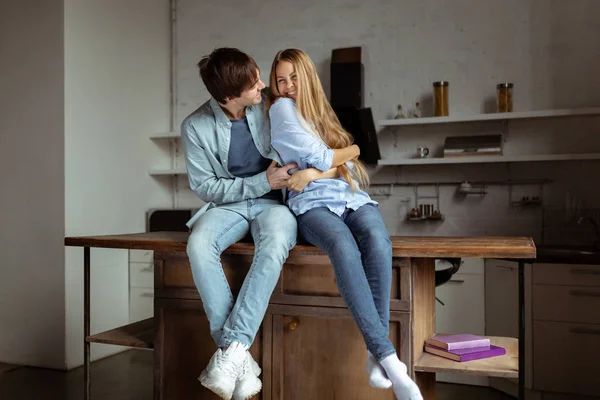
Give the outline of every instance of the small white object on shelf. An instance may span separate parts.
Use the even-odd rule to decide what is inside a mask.
[[[185,167],[181,167],[183,168],[165,169],[154,169],[149,171],[150,176],[171,175],[187,175],[187,171]]]
[[[594,108],[569,109],[553,110],[531,111],[499,113],[493,113],[465,116],[451,116],[437,117],[415,118],[382,120],[378,121],[378,126],[393,126],[416,125],[438,124],[451,123],[475,122],[480,121],[496,121],[522,119],[549,118],[577,116],[589,116],[600,115],[600,107]]]
[[[445,158],[439,157],[435,158],[388,158],[379,160],[377,165],[416,165],[439,164],[456,164],[479,163],[521,162],[552,161],[585,160],[593,160],[600,159],[600,153],[592,153],[590,154],[540,154],[493,156],[479,156],[449,157]]]

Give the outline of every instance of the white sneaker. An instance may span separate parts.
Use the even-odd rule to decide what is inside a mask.
[[[254,373],[257,377],[260,376],[260,375],[262,371],[260,367],[256,361],[253,358],[249,351],[248,354],[250,361],[251,366]]]
[[[235,400],[245,400],[249,399],[258,393],[259,393],[262,388],[262,382],[257,376],[254,368],[254,364],[260,369],[248,351],[247,356],[240,369],[233,396]]]
[[[238,342],[234,342],[224,351],[219,348],[211,358],[206,368],[198,378],[201,384],[218,395],[225,400],[231,400],[235,387],[242,368],[243,364],[247,364],[247,348]]]

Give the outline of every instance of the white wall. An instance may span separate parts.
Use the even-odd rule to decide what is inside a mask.
[[[146,172],[154,159],[161,156],[162,150],[148,139],[151,134],[170,130],[170,93],[169,0],[135,1],[75,1],[49,0],[44,2],[23,1],[1,4],[0,9],[0,47],[3,53],[0,69],[0,180],[2,187],[0,198],[0,270],[0,361],[5,362],[62,369],[81,365],[83,349],[83,292],[83,250],[64,247],[64,236],[137,232],[145,230],[145,210],[170,204],[170,195],[163,184],[152,179]],[[128,294],[128,256],[126,251],[92,250],[92,333],[129,323]],[[93,359],[122,349],[93,345]]]
[[[138,0],[122,1],[66,0],[65,5],[65,172],[66,236],[139,232],[145,230],[145,210],[170,203],[170,197],[160,184],[152,179],[147,172],[152,160],[160,156],[160,149],[148,139],[152,133],[169,131],[169,66],[169,0]],[[92,271],[92,333],[112,328],[129,323],[128,294],[128,252],[121,250],[96,250],[91,251]],[[83,357],[83,292],[83,250],[68,248],[66,252],[66,359],[68,368],[80,365]],[[92,344],[93,359],[123,349]]]
[[[365,70],[365,105],[372,108],[375,120],[394,117],[398,102],[407,110],[420,100],[426,117],[432,113],[432,81],[447,79],[450,83],[450,115],[476,114],[493,110],[496,83],[507,81],[514,82],[515,111],[600,106],[597,72],[600,68],[599,24],[600,2],[593,0],[562,1],[554,0],[469,0],[437,1],[341,0],[304,2],[301,8],[294,0],[273,1],[251,0],[242,3],[230,0],[206,5],[190,0],[180,0],[178,4],[177,29],[177,102],[176,119],[177,123],[208,97],[195,67],[201,56],[220,46],[238,47],[255,57],[260,66],[263,80],[267,78],[273,57],[278,50],[293,47],[305,49],[316,64],[325,88],[329,92],[329,65],[332,48],[362,45]],[[390,197],[378,197],[390,234],[401,235],[528,235],[541,240],[541,209],[510,209],[507,186],[493,186],[486,197],[461,198],[455,195],[456,187],[441,187],[441,210],[447,218],[443,223],[406,223],[405,216],[409,209],[403,200],[413,195],[412,188],[395,187]],[[579,197],[584,207],[598,207],[600,194],[589,177],[600,174],[600,162],[578,162],[445,166],[395,167],[376,168],[372,175],[374,182],[427,182],[534,178],[553,179],[544,189],[545,206],[564,206],[567,192]],[[600,117],[592,118],[511,123],[506,151],[514,154],[600,152]],[[418,145],[427,145],[439,157],[444,137],[458,134],[501,133],[502,123],[416,129],[406,135],[387,130],[379,133],[382,157],[412,157]],[[540,195],[537,186],[515,188],[516,197]],[[197,206],[198,200],[188,191],[181,191],[180,205]],[[433,187],[423,189],[423,194],[433,194]],[[578,173],[582,168],[590,174]],[[225,20],[228,29],[222,29]]]
[[[26,1],[0,3],[0,165],[0,361],[4,362],[57,368],[64,367],[64,245],[64,196],[63,133],[64,129],[63,76],[63,0]]]

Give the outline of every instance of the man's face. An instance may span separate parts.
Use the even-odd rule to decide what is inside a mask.
[[[265,88],[265,84],[260,80],[260,74],[257,70],[257,81],[253,86],[241,93],[240,97],[231,100],[229,101],[243,107],[246,107],[258,104],[260,104],[262,100],[261,91]]]

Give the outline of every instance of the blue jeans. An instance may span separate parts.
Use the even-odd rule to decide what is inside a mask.
[[[217,346],[224,347],[235,341],[248,346],[252,344],[266,312],[269,300],[279,278],[282,267],[291,249],[296,245],[297,225],[296,219],[289,209],[278,200],[264,199],[251,199],[245,201],[217,206],[206,211],[193,225],[187,248],[194,280],[203,303],[204,309],[210,324],[211,334]],[[250,231],[256,248],[254,258],[235,302],[220,261],[221,253],[231,245],[243,239]]]
[[[339,291],[355,320],[369,350],[378,361],[396,352],[388,337],[389,333],[390,298],[392,269],[392,250],[390,238],[377,205],[366,204],[354,211],[347,208],[341,217],[324,207],[313,209],[297,217],[300,237],[324,250],[332,262]]]

